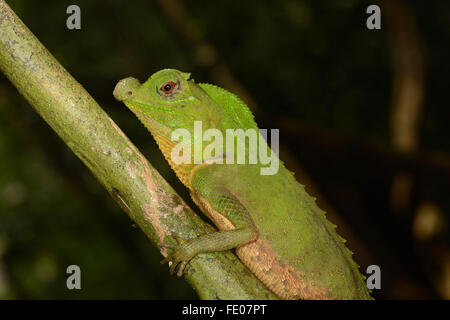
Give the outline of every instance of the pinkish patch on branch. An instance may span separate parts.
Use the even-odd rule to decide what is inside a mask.
[[[163,243],[165,236],[169,234],[169,231],[165,225],[161,224],[159,218],[161,217],[159,211],[154,208],[152,204],[147,204],[143,206],[143,210],[144,216],[151,224],[155,230],[155,231],[160,243]],[[162,248],[161,253],[163,253],[164,249],[163,250]]]

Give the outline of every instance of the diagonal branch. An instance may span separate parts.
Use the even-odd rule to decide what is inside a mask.
[[[183,201],[150,164],[87,92],[58,62],[34,36],[3,0],[0,0],[0,68],[18,90],[69,147],[86,165],[115,200],[156,246],[163,242],[170,243],[174,240],[170,236],[174,231],[183,238],[195,237],[203,233],[211,231],[211,227],[202,221]],[[270,299],[277,298],[260,283],[231,252],[201,254],[192,260],[185,274],[185,278],[194,288],[202,299]],[[161,253],[166,256],[165,249],[160,248]]]

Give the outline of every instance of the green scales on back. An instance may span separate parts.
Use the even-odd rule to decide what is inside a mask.
[[[219,230],[193,239],[180,239],[178,246],[168,246],[172,252],[164,261],[172,261],[171,270],[181,276],[188,261],[200,253],[233,249],[246,266],[272,291],[283,299],[371,299],[369,292],[355,262],[351,259],[351,252],[344,246],[344,240],[335,232],[335,226],[328,222],[323,211],[318,208],[314,199],[306,193],[304,186],[298,183],[291,172],[280,162],[278,171],[270,176],[261,174],[262,164],[227,163],[230,155],[225,147],[226,153],[218,154],[199,163],[192,161],[181,163],[174,161],[172,151],[179,142],[172,140],[172,132],[177,129],[187,129],[195,141],[194,122],[201,121],[203,131],[215,128],[226,137],[225,130],[230,129],[258,129],[250,110],[237,96],[221,88],[208,84],[196,84],[189,74],[172,69],[166,69],[153,74],[143,85],[135,78],[127,78],[120,81],[114,91],[114,96],[131,110],[149,130],[178,177],[189,190],[194,201],[199,207],[214,223]],[[254,151],[247,141],[242,146],[247,157]],[[258,135],[259,148],[263,148],[270,152],[265,140]],[[204,152],[208,143],[203,141],[199,144]],[[193,150],[189,160],[194,160]]]

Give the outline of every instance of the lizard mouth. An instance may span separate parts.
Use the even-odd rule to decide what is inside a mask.
[[[124,104],[125,104],[135,113],[140,113],[144,115],[152,117],[152,115],[151,110],[155,110],[160,111],[167,113],[171,113],[175,112],[175,110],[171,108],[163,106],[161,106],[153,104],[143,103],[138,101],[126,100],[122,100]]]

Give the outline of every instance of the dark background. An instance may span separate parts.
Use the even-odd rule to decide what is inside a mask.
[[[144,82],[153,72],[170,67],[190,72],[196,81],[214,83],[236,93],[244,99],[254,111],[260,128],[280,128],[281,158],[318,201],[354,253],[363,274],[372,263],[381,267],[382,288],[372,294],[378,299],[450,299],[449,211],[450,157],[448,90],[450,27],[450,3],[446,1],[367,1],[347,0],[321,1],[136,1],[12,1],[6,1],[31,30],[68,71],[80,82],[171,184],[186,198],[186,190],[176,179],[146,130],[125,106],[113,99],[112,92],[118,80],[131,75]],[[160,265],[161,256],[144,235],[120,209],[81,162],[35,112],[4,76],[0,74],[0,299],[28,298],[173,299],[196,298],[195,293],[183,280],[170,276],[166,265]],[[82,271],[82,291],[66,289],[66,266],[78,264]],[[77,3],[81,8],[82,30],[67,30],[66,7]],[[369,4],[379,4],[382,14],[382,30],[368,30],[366,9]]]

